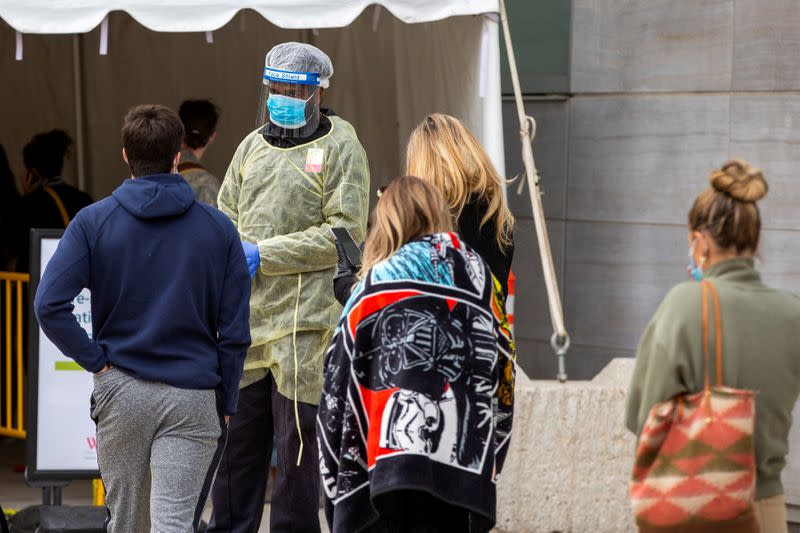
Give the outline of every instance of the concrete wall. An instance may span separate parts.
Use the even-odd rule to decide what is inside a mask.
[[[532,10],[521,19],[551,18],[554,12],[570,18],[570,35],[548,32],[540,49],[569,51],[568,82],[560,86],[551,75],[522,75],[527,111],[540,125],[533,150],[543,179],[545,206],[568,326],[574,343],[566,364],[571,378],[590,379],[613,357],[634,355],[639,336],[667,289],[686,278],[686,215],[695,196],[706,187],[709,171],[729,158],[742,157],[763,168],[771,190],[761,205],[764,227],[759,267],[768,284],[800,293],[800,178],[797,171],[800,155],[800,8],[795,0],[573,0],[566,16],[562,0],[522,4],[524,0],[510,0],[512,6]],[[519,220],[517,231],[517,334],[521,365],[533,379],[553,379],[556,362],[547,341],[551,333],[537,247],[526,196],[516,197],[512,191],[511,205]],[[789,502],[800,505],[800,424],[796,424],[790,440],[793,444],[784,478]],[[510,99],[505,104],[508,172],[521,171],[514,106]],[[800,519],[799,507],[790,507],[790,520]],[[517,55],[540,53],[518,48]]]
[[[800,185],[797,173],[800,108],[800,10],[794,0],[573,0],[570,8],[571,36],[553,34],[544,49],[569,48],[569,84],[553,92],[553,76],[524,76],[527,111],[540,125],[533,151],[542,176],[550,235],[561,284],[567,323],[573,339],[567,370],[574,378],[590,378],[614,356],[634,355],[639,336],[667,289],[685,279],[686,253],[685,217],[693,199],[706,185],[709,171],[731,157],[742,157],[763,168],[771,190],[761,207],[765,225],[760,267],[768,283],[791,290],[800,288],[800,217],[797,213]],[[513,186],[511,205],[519,219],[515,271],[518,278],[517,333],[523,367],[536,379],[553,378],[556,364],[547,342],[551,332],[527,194],[517,197]],[[522,171],[513,101],[505,102],[508,172]],[[560,0],[550,0],[527,8],[565,16]],[[523,40],[516,54],[526,56]]]

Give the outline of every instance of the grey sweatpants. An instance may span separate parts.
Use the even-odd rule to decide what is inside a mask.
[[[221,413],[218,409],[215,391],[176,388],[162,383],[139,380],[113,367],[107,372],[94,378],[94,391],[92,395],[92,417],[97,424],[97,448],[99,469],[106,489],[106,504],[109,510],[108,533],[131,533],[136,532],[179,533],[196,531],[224,445],[226,430]]]

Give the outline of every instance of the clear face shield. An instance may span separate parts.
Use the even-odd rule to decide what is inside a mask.
[[[320,79],[316,73],[290,72],[278,70],[267,67],[264,72],[263,82],[260,94],[256,127],[265,126],[269,136],[300,139],[309,137],[318,129],[320,120]]]

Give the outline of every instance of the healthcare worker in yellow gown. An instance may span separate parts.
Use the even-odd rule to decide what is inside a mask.
[[[290,42],[276,46],[266,55],[258,128],[244,139],[234,154],[220,190],[218,205],[237,227],[253,278],[250,306],[252,343],[245,365],[237,414],[231,418],[228,441],[212,493],[214,511],[208,532],[257,532],[262,515],[269,464],[273,446],[277,449],[278,465],[270,512],[270,532],[319,532],[318,505],[320,476],[315,426],[316,409],[321,396],[323,356],[341,311],[331,288],[338,257],[330,228],[347,227],[358,242],[364,238],[368,213],[369,174],[366,154],[351,124],[319,107],[334,68],[326,53],[308,44]]]

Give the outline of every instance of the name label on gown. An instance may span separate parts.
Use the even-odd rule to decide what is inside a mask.
[[[308,151],[304,170],[307,172],[319,173],[323,171],[322,170],[324,159],[324,150],[319,148],[310,148]]]

